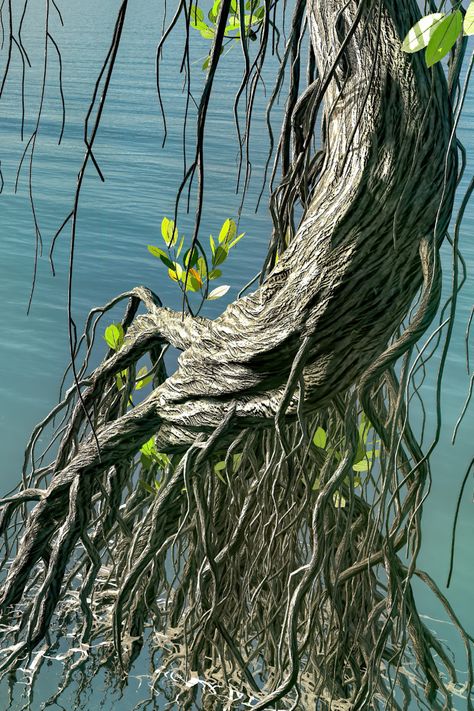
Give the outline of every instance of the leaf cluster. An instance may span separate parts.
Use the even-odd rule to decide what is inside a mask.
[[[210,260],[200,247],[190,248],[183,252],[185,240],[184,234],[180,239],[178,229],[173,221],[164,217],[161,226],[161,234],[168,250],[152,245],[148,245],[148,251],[166,267],[169,278],[178,284],[182,292],[198,292],[201,296],[202,301],[218,299],[226,294],[230,287],[226,285],[222,285],[209,291],[210,282],[215,280],[222,276],[221,266],[227,258],[230,250],[244,237],[245,233],[237,234],[237,226],[234,220],[227,218],[220,229],[217,241],[210,234],[209,241],[211,254]]]
[[[402,45],[402,51],[409,53],[415,53],[425,48],[425,58],[427,66],[430,67],[442,60],[452,49],[461,35],[474,35],[474,0],[469,6],[464,16],[460,9],[454,9],[448,14],[440,12],[427,15],[423,17],[411,28],[406,36]]]
[[[380,450],[373,448],[368,448],[369,435],[373,427],[364,413],[362,413],[358,431],[358,444],[352,468],[355,473],[352,478],[352,487],[356,488],[362,486],[362,481],[360,473],[369,471],[372,467],[374,462],[380,454]],[[335,446],[329,446],[327,433],[320,425],[316,430],[313,436],[313,443],[316,447],[325,451],[328,457],[332,457],[339,462],[343,457],[342,453]],[[336,508],[343,508],[346,504],[346,500],[340,491],[336,491],[333,496],[333,503]],[[317,491],[320,487],[320,478],[317,476],[313,485],[313,490]],[[351,484],[348,476],[344,482],[347,487]]]
[[[247,0],[244,5],[243,18],[241,17],[238,0],[232,0],[227,24],[224,37],[234,41],[240,39],[242,35],[253,41],[257,39],[257,33],[263,22],[265,15],[265,8],[263,0]],[[213,40],[216,33],[219,14],[222,0],[214,0],[211,8],[207,14],[196,4],[191,4],[190,19],[190,26],[199,32],[203,38]],[[202,65],[202,70],[207,70],[210,62],[210,53]]]

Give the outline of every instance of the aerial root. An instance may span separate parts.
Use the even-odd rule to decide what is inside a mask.
[[[77,469],[76,456],[60,477],[56,474],[46,494],[29,518],[26,540],[35,539],[34,547],[22,542],[17,561],[36,555],[39,577],[33,587],[26,588],[28,567],[11,566],[8,604],[20,604],[28,621],[13,634],[14,643],[2,669],[23,665],[52,625],[59,635],[69,633],[74,619],[75,646],[86,651],[65,661],[64,689],[70,681],[74,670],[98,669],[119,659],[123,676],[141,651],[146,637],[158,658],[154,683],[173,668],[189,679],[190,671],[223,687],[239,677],[248,698],[261,698],[256,708],[263,709],[299,696],[302,709],[310,700],[302,678],[312,678],[313,691],[331,707],[332,701],[352,698],[353,708],[364,708],[372,694],[390,700],[390,678],[393,673],[403,674],[410,650],[427,676],[427,694],[433,699],[440,690],[450,708],[450,693],[434,662],[433,652],[439,655],[449,675],[456,679],[452,663],[418,616],[406,572],[397,555],[412,534],[400,518],[387,540],[379,513],[383,502],[372,508],[367,487],[358,492],[351,483],[356,439],[356,404],[353,397],[345,402],[346,419],[340,420],[341,407],[329,408],[307,423],[310,432],[323,424],[343,456],[334,470],[332,459],[313,446],[295,447],[302,437],[298,425],[287,428],[287,449],[273,431],[257,430],[238,437],[219,478],[214,471],[220,438],[232,420],[232,410],[214,438],[203,438],[168,468],[154,497],[132,480],[137,464],[124,465],[120,439],[129,440],[125,430],[114,438],[118,462],[107,461],[107,438],[98,432],[104,452],[105,470],[96,459],[92,469]],[[196,689],[188,688],[180,692],[180,702],[192,708]],[[20,602],[20,580],[32,603]],[[386,584],[380,582],[377,570],[382,563],[387,574]],[[384,476],[372,481],[382,497]],[[402,488],[398,494],[413,497],[411,488]],[[376,410],[386,398],[375,399]],[[387,421],[383,407],[378,416]]]

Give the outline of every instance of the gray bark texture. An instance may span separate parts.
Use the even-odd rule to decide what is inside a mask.
[[[147,434],[152,421],[157,433],[157,446],[162,452],[188,446],[199,432],[212,432],[232,410],[230,433],[272,420],[278,412],[292,368],[303,372],[305,388],[304,409],[314,410],[356,383],[369,366],[381,355],[403,320],[423,280],[423,257],[419,248],[425,239],[429,246],[443,238],[450,216],[456,180],[456,156],[451,139],[451,112],[442,69],[427,70],[422,57],[402,53],[400,39],[419,16],[414,1],[385,1],[369,12],[360,2],[341,3],[330,0],[323,3],[309,1],[307,13],[319,74],[324,78],[340,53],[341,43],[360,11],[363,16],[343,50],[343,57],[325,91],[323,126],[325,154],[324,167],[309,208],[293,240],[264,284],[255,292],[230,305],[217,320],[184,325],[178,316],[157,307],[152,314],[157,329],[174,345],[184,349],[177,371],[158,388],[142,406],[116,426],[130,429],[131,442],[137,436],[136,423],[146,411]]]
[[[137,320],[128,333],[128,347],[109,360],[103,372],[119,371],[154,343],[168,342],[182,350],[177,371],[136,408],[98,432],[101,469],[134,452],[154,433],[159,452],[183,451],[199,434],[212,433],[224,420],[228,421],[227,435],[230,439],[244,428],[268,424],[283,413],[295,415],[298,395],[291,397],[302,373],[304,381],[304,410],[312,412],[359,382],[362,375],[377,361],[400,326],[427,273],[427,290],[439,289],[431,273],[436,272],[436,244],[443,238],[450,218],[456,182],[457,163],[446,80],[439,65],[428,71],[421,56],[402,53],[401,38],[420,15],[413,0],[385,0],[378,5],[352,0],[342,5],[336,0],[308,1],[307,16],[319,74],[325,86],[323,120],[324,165],[309,208],[294,238],[265,282],[253,293],[229,305],[217,320],[189,319],[160,306],[140,288],[134,294],[144,299],[150,314]],[[95,438],[89,438],[71,462],[58,458],[56,468],[65,482],[81,471],[94,471],[99,462]],[[94,382],[103,382],[97,373]]]
[[[420,16],[415,0],[347,0],[308,0],[307,19],[320,82],[324,160],[312,199],[295,236],[263,284],[256,291],[230,305],[216,320],[186,318],[163,307],[146,288],[138,287],[129,294],[134,303],[143,302],[149,313],[128,320],[125,343],[89,376],[68,420],[49,484],[45,489],[28,488],[4,504],[0,532],[4,532],[19,503],[38,502],[26,518],[24,533],[2,589],[0,604],[4,610],[20,601],[34,566],[43,559],[46,572],[30,614],[27,641],[11,655],[29,652],[45,636],[60,595],[65,571],[80,538],[93,563],[82,602],[88,597],[101,563],[84,531],[88,528],[92,500],[102,494],[96,479],[110,468],[109,491],[117,509],[122,495],[121,462],[128,462],[153,435],[159,452],[184,453],[199,439],[202,473],[211,469],[203,454],[215,445],[223,450],[242,433],[275,426],[278,434],[287,422],[312,416],[357,388],[364,393],[424,331],[436,312],[440,290],[438,249],[450,219],[457,177],[457,159],[447,84],[441,67],[427,69],[422,56],[403,54],[400,40]],[[143,551],[127,550],[126,563],[131,572],[123,583],[116,603],[115,642],[121,637],[122,613],[145,578],[167,536],[178,535],[168,519],[182,489],[187,455],[158,495],[143,526],[151,532]],[[176,372],[156,387],[143,403],[115,418],[96,410],[104,386],[115,388],[114,374],[134,365],[143,354],[157,352],[167,342],[182,350]],[[314,507],[314,528],[320,533],[324,504],[330,506],[334,492],[351,468],[353,453],[348,452]],[[316,551],[288,610],[288,628],[297,627],[297,605],[317,578],[320,552]],[[373,558],[353,555],[348,564],[347,580],[363,558],[378,564],[387,553],[381,542]],[[84,438],[86,407],[97,426],[95,434]],[[422,287],[416,313],[404,331],[401,326]],[[205,501],[199,476],[193,482],[195,501]],[[392,544],[397,550],[407,539],[397,531]],[[297,651],[290,643],[294,676]],[[105,542],[113,526],[103,522]],[[209,561],[206,531],[201,531]],[[408,508],[397,512],[401,522]]]

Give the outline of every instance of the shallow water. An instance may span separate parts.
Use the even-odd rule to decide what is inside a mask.
[[[33,167],[33,196],[44,241],[31,312],[26,314],[33,272],[34,232],[28,192],[27,160],[20,176],[18,193],[14,193],[15,175],[24,145],[19,138],[20,95],[16,65],[1,105],[0,158],[5,184],[0,200],[0,298],[2,305],[0,351],[0,446],[2,466],[1,491],[11,489],[19,476],[24,446],[32,428],[56,402],[59,381],[69,357],[65,301],[69,244],[66,232],[59,238],[55,252],[56,277],[52,276],[48,255],[51,237],[71,207],[72,193],[83,154],[82,119],[93,89],[95,75],[106,52],[118,3],[111,0],[95,3],[88,0],[64,9],[66,26],[61,28],[55,15],[51,17],[53,35],[62,49],[67,118],[63,146],[56,145],[61,125],[57,59],[50,49],[47,89]],[[147,252],[146,245],[160,243],[159,226],[162,216],[172,216],[175,195],[182,172],[181,146],[184,105],[176,58],[179,53],[179,32],[172,37],[165,53],[162,88],[168,120],[168,141],[162,150],[163,128],[155,90],[154,53],[162,29],[159,13],[149,13],[149,3],[139,0],[130,7],[123,41],[94,151],[106,179],[103,185],[90,168],[82,192],[74,277],[74,317],[80,326],[92,305],[104,303],[117,293],[142,282],[155,290],[167,306],[180,308],[179,293],[160,264]],[[461,482],[472,456],[472,405],[461,425],[455,447],[449,442],[467,392],[469,380],[466,368],[464,334],[474,294],[474,209],[468,207],[461,235],[461,249],[471,272],[461,295],[442,391],[443,420],[440,441],[433,456],[433,483],[424,510],[424,540],[419,562],[444,589],[448,566],[451,525]],[[237,142],[232,117],[232,96],[241,70],[238,49],[231,50],[218,76],[218,88],[211,106],[206,138],[207,164],[203,234],[216,233],[225,218],[237,215],[240,199],[235,193]],[[252,182],[240,226],[248,234],[225,263],[223,282],[232,286],[225,298],[206,307],[209,317],[218,314],[260,267],[271,228],[265,208],[254,214],[268,146],[263,116],[255,114],[252,143]],[[464,625],[473,634],[472,591],[474,585],[472,479],[468,480],[459,514],[454,577],[447,595]],[[32,61],[42,52],[43,2],[30,2],[24,35]],[[33,130],[38,102],[39,67],[31,70],[26,93],[26,137]],[[470,89],[459,134],[469,154],[474,155],[474,88]],[[425,588],[416,587],[420,610],[431,618],[446,618]],[[447,623],[432,624],[451,645],[460,669],[464,668],[459,642]],[[424,390],[430,422],[434,422],[433,360]],[[208,46],[203,40],[193,56],[197,89],[203,76],[200,67]],[[125,709],[142,694],[132,685],[123,700],[114,702],[115,709]],[[190,237],[193,210],[179,219],[180,229]],[[100,706],[100,682],[94,686],[89,708]],[[40,687],[46,693],[55,687],[54,677],[42,676]],[[450,281],[449,252],[446,248],[445,283]],[[262,107],[266,98],[261,94],[257,100]]]

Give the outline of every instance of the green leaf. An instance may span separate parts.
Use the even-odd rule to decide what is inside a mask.
[[[240,29],[240,22],[238,18],[236,17],[231,17],[233,18],[229,18],[229,24],[226,26],[225,31],[226,33]]]
[[[146,456],[151,457],[156,453],[155,440],[153,436],[148,440],[148,441],[144,443],[140,449],[140,452]]]
[[[190,268],[194,267],[198,260],[199,255],[198,250],[194,248],[191,255],[191,250],[189,249],[185,252],[183,260],[184,265],[186,268]]]
[[[207,271],[206,262],[204,258],[203,257],[199,257],[196,264],[196,268],[202,281],[204,281],[207,277]]]
[[[335,491],[333,495],[333,501],[335,508],[343,508],[345,507],[347,502],[345,498],[341,495],[339,491]]]
[[[176,256],[179,257],[180,254],[183,246],[185,237],[183,235],[180,240],[179,245],[176,252]]]
[[[197,29],[201,29],[202,26],[207,27],[206,23],[204,21],[204,13],[200,8],[195,5],[191,5],[190,10],[190,22],[191,26]]]
[[[430,40],[432,35],[439,25],[440,21],[444,18],[444,13],[435,13],[423,17],[410,29],[403,42],[401,47],[404,52],[411,53],[417,52],[427,46]]]
[[[202,65],[202,70],[207,70],[209,66],[210,60],[210,56],[208,56],[205,60]]]
[[[213,39],[215,34],[215,30],[207,26],[206,26],[202,28],[198,28],[200,29],[201,36],[206,39]]]
[[[141,463],[144,468],[149,468],[153,463],[157,464],[159,468],[164,469],[170,464],[170,460],[167,454],[157,452],[154,437],[152,437],[145,443],[144,443],[140,449],[141,457]],[[161,482],[154,481],[155,488],[160,486]]]
[[[188,281],[187,289],[196,292],[200,291],[201,288],[201,284],[195,277],[191,276]]]
[[[166,267],[170,270],[174,270],[174,263],[169,257],[165,255],[161,255],[160,258],[160,259]]]
[[[327,435],[324,429],[320,427],[318,427],[315,433],[313,438],[313,442],[315,446],[322,449],[326,449],[327,439]]]
[[[222,285],[222,286],[217,287],[210,292],[207,298],[207,300],[215,300],[222,297],[223,296],[227,293],[230,287],[230,286],[226,285]]]
[[[462,30],[463,22],[463,16],[460,9],[443,18],[432,35],[427,47],[425,55],[427,66],[430,67],[440,61],[443,57],[447,55],[455,43]]]
[[[474,35],[474,2],[471,2],[467,9],[464,19],[463,28],[466,35]]]
[[[193,4],[191,6],[190,13],[190,17],[192,21],[203,21],[204,15],[202,9],[197,6]]]
[[[244,19],[245,23],[245,25],[248,29],[249,25],[256,24],[260,21],[260,18],[255,14],[253,15],[246,15]]]
[[[162,236],[168,247],[168,248],[175,245],[177,241],[178,237],[178,231],[175,225],[174,221],[167,219],[169,218],[164,217],[161,224],[161,232]]]
[[[213,266],[217,267],[218,266],[223,263],[226,259],[228,254],[228,250],[225,246],[221,245],[219,245],[216,250],[213,256]]]
[[[119,323],[113,323],[108,326],[105,330],[104,339],[111,349],[118,351],[123,344],[124,340],[124,333],[122,325]]]
[[[116,375],[116,380],[115,378],[117,389],[120,391],[124,386],[125,385],[128,374],[128,370],[126,369],[117,374]]]
[[[158,451],[155,455],[155,460],[159,467],[163,469],[164,469],[170,464],[170,460],[167,454],[163,453],[158,453]]]
[[[218,269],[214,269],[209,273],[208,278],[210,280],[216,279],[220,277],[222,275],[222,271]]]
[[[215,23],[216,20],[218,15],[221,3],[221,0],[214,0],[213,6],[212,7],[208,14],[208,18],[212,21],[211,22]]]
[[[187,272],[183,272],[181,279],[186,286],[186,291],[191,291],[196,292],[201,290],[202,284],[202,280],[198,272],[193,268]]]
[[[379,456],[381,450],[373,450],[371,451],[367,451],[364,456],[361,460],[353,464],[352,469],[357,472],[363,472],[368,471],[371,465],[371,461]]]
[[[222,476],[221,472],[226,469],[225,468],[225,461],[220,461],[215,464],[214,469],[215,474],[216,474],[221,481],[225,484],[227,484],[226,479]]]
[[[146,365],[138,371],[136,384],[135,385],[135,390],[139,390],[146,386],[146,385],[152,381],[152,376],[144,377],[147,376],[148,371]]]
[[[179,263],[175,262],[176,263],[171,263],[172,266],[168,269],[168,274],[170,278],[174,281],[177,281],[181,279],[183,274],[185,273]]]
[[[157,258],[161,258],[162,256],[167,257],[167,253],[163,250],[157,247],[152,245],[148,245],[147,248],[150,253]]]
[[[235,246],[245,235],[246,234],[245,232],[240,234],[239,233],[238,237],[229,243],[229,248],[231,248]]]
[[[223,243],[226,244],[229,242],[235,237],[237,229],[236,223],[232,219],[227,219],[223,224],[219,234],[218,240],[221,245]]]
[[[196,280],[196,281],[201,289],[203,282],[200,273],[194,268],[191,268],[189,271],[190,278]]]
[[[358,431],[359,431],[359,437],[361,441],[365,444],[367,441],[370,430],[372,426],[370,422],[364,412],[361,414],[361,419]]]
[[[215,253],[216,248],[214,240],[212,235],[210,235],[209,242],[210,240],[210,245],[213,256]]]
[[[242,457],[242,453],[235,453],[237,454],[233,454],[233,472],[235,473],[238,469],[240,465]]]
[[[140,483],[145,490],[149,493],[152,494],[156,494],[156,490],[151,486],[144,480],[140,480]],[[148,468],[150,467],[145,467]]]

